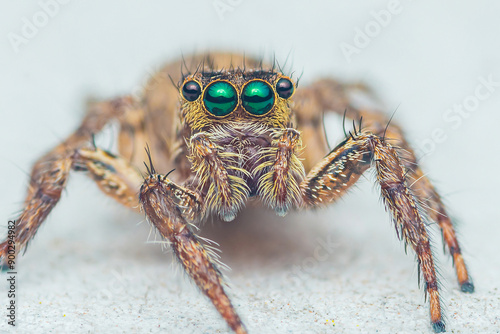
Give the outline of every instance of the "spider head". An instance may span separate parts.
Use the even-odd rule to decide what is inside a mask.
[[[272,70],[247,70],[238,69],[230,71],[200,72],[185,77],[179,88],[182,106],[181,115],[183,122],[193,130],[198,131],[216,125],[234,122],[243,123],[257,123],[276,128],[283,128],[289,123],[291,114],[289,103],[290,99],[295,92],[296,86],[289,77]]]

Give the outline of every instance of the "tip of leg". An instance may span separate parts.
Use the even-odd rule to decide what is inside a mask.
[[[475,288],[474,287],[473,283],[469,282],[467,282],[461,285],[461,291],[465,293],[473,293]]]
[[[276,207],[275,210],[276,214],[281,217],[282,217],[286,216],[288,211],[286,207]]]
[[[236,214],[234,213],[226,213],[221,215],[221,219],[226,222],[230,222],[234,220],[236,216]]]
[[[247,332],[245,328],[246,327],[241,326],[241,327],[234,329],[235,333],[238,334],[247,334]]]
[[[441,320],[431,324],[435,333],[441,333],[446,332],[445,323]]]

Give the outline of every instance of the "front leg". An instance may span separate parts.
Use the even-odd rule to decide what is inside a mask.
[[[148,219],[157,229],[164,238],[168,240],[176,256],[187,273],[193,280],[199,288],[212,302],[216,308],[234,332],[241,334],[247,333],[241,321],[224,290],[222,275],[197,237],[189,228],[188,221],[201,212],[202,203],[198,194],[187,189],[179,186],[169,180],[166,175],[151,174],[144,182],[140,191],[140,204]]]
[[[442,319],[438,288],[438,282],[426,226],[426,217],[423,217],[406,181],[406,171],[395,150],[382,138],[369,132],[364,132],[353,135],[340,144],[315,167],[311,171],[301,185],[304,203],[306,207],[314,207],[324,205],[336,200],[359,179],[362,173],[373,164],[386,208],[391,213],[399,237],[411,245],[417,255],[418,263],[422,271],[430,301],[431,324],[435,332],[445,332],[445,325]]]
[[[372,133],[385,138],[396,148],[406,169],[411,190],[418,200],[423,210],[430,220],[438,224],[442,232],[443,238],[453,259],[459,284],[463,292],[472,293],[474,289],[474,285],[469,275],[456,234],[454,225],[440,196],[427,176],[420,167],[415,154],[407,141],[401,128],[394,121],[390,121],[386,113],[382,111],[382,105],[369,89],[363,85],[342,84],[330,79],[323,79],[297,92],[295,97],[297,101],[296,110],[299,129],[303,132],[303,137],[306,145],[315,147],[317,149],[308,149],[304,154],[306,170],[312,161],[316,161],[324,156],[321,148],[326,147],[325,136],[320,126],[323,113],[327,111],[331,111],[356,122],[362,120],[365,129],[369,129]]]
[[[304,179],[305,175],[304,167],[298,157],[302,150],[302,144],[300,134],[298,131],[292,128],[285,128],[274,132],[271,146],[262,149],[259,153],[263,162],[258,165],[254,172],[257,175],[264,172],[258,181],[258,194],[266,205],[274,209],[278,215],[285,216],[287,212],[290,208],[301,206],[300,182]]]
[[[233,220],[240,209],[244,204],[249,195],[249,189],[242,176],[249,174],[245,169],[235,166],[234,161],[238,158],[238,154],[225,150],[211,140],[209,133],[201,132],[192,136],[189,144],[191,153],[189,159],[192,165],[192,169],[197,175],[196,179],[200,181],[197,187],[200,193],[205,193],[205,206],[208,213],[218,214],[223,220],[229,222]]]

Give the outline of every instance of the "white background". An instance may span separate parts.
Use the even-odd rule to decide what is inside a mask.
[[[449,329],[458,332],[487,332],[499,327],[498,303],[499,259],[498,191],[500,187],[498,137],[500,86],[455,128],[443,119],[446,110],[474,95],[480,76],[500,83],[499,2],[489,1],[478,2],[456,1],[399,1],[398,13],[390,16],[390,22],[374,33],[368,44],[347,60],[341,49],[342,42],[355,45],[356,32],[376,23],[373,13],[388,8],[389,1],[352,2],[288,1],[240,1],[143,2],[139,1],[70,1],[60,7],[27,42],[14,48],[11,34],[21,35],[25,20],[32,22],[44,12],[39,2],[4,4],[0,14],[0,173],[1,227],[21,207],[31,163],[73,131],[84,113],[87,98],[111,98],[138,88],[150,72],[182,53],[221,49],[271,57],[274,52],[281,62],[289,55],[297,72],[304,72],[302,85],[322,75],[368,82],[386,103],[388,112],[398,109],[394,119],[405,127],[412,144],[422,149],[437,128],[447,137],[422,158],[423,165],[459,221],[460,240],[478,290],[474,295],[459,294],[450,259],[442,256],[439,232],[435,234],[436,251],[440,264]],[[417,287],[414,257],[405,256],[371,182],[364,181],[347,198],[330,209],[313,214],[290,215],[285,219],[249,214],[244,222],[206,227],[211,238],[221,243],[223,261],[233,267],[231,296],[251,332],[385,332],[430,330],[423,294]],[[228,330],[209,303],[179,274],[173,276],[170,255],[164,255],[158,246],[145,244],[149,230],[147,224],[136,225],[143,218],[123,211],[81,175],[73,177],[59,205],[43,226],[20,263],[18,281],[20,331],[43,330],[87,332],[156,331],[167,328],[169,332],[212,332]],[[332,237],[339,250],[303,275],[299,286],[289,286],[288,274],[313,256],[318,237]],[[330,130],[337,139],[342,129],[334,122]],[[223,13],[216,3],[230,6]],[[7,327],[1,317],[0,330]]]

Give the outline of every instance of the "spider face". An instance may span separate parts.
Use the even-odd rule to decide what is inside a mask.
[[[188,157],[195,175],[191,183],[207,198],[205,211],[219,215],[224,221],[231,221],[249,198],[262,194],[268,194],[273,176],[273,161],[278,151],[276,147],[277,140],[284,136],[297,143],[286,142],[287,149],[300,147],[298,132],[291,128],[291,109],[289,103],[296,87],[289,77],[273,71],[257,70],[248,71],[238,70],[194,74],[185,78],[179,89],[182,101],[181,122],[187,129],[186,134],[190,153]],[[293,172],[287,177],[287,181],[295,190],[304,177],[304,168],[298,160],[289,167]],[[299,201],[296,190],[277,211],[284,216],[289,206]],[[275,195],[270,195],[265,202],[274,208]]]
[[[184,121],[194,132],[218,124],[233,122],[247,122],[264,124],[273,127],[283,127],[290,122],[290,107],[288,102],[295,91],[295,85],[288,76],[273,71],[258,70],[247,71],[238,69],[234,71],[202,73],[198,73],[185,77],[180,87],[180,95],[182,104],[181,114]]]

